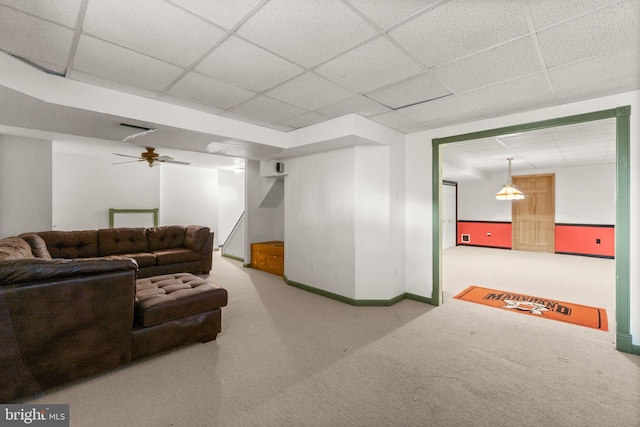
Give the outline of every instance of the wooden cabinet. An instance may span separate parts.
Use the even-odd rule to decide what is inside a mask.
[[[280,241],[269,241],[267,242],[259,242],[251,244],[251,267],[281,276],[284,276],[284,242]]]

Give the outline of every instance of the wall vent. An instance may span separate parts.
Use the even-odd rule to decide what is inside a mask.
[[[470,234],[461,234],[461,242],[465,243],[469,243],[470,241]]]

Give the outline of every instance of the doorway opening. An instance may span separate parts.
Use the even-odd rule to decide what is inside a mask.
[[[632,337],[630,331],[630,183],[630,160],[629,156],[630,134],[630,106],[623,106],[618,108],[534,122],[443,138],[437,138],[432,141],[433,150],[432,163],[432,192],[433,214],[432,230],[433,240],[433,281],[432,304],[438,305],[442,304],[442,226],[441,222],[442,182],[441,147],[455,142],[468,141],[489,137],[495,137],[534,130],[558,127],[607,119],[615,119],[616,137],[616,188],[615,192],[616,206],[615,236],[616,278],[615,301],[616,311],[615,316],[616,348],[620,351],[633,353]]]

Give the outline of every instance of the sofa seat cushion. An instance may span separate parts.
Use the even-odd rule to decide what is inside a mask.
[[[227,302],[227,291],[222,288],[194,275],[186,273],[170,274],[136,280],[136,321],[139,326],[148,327],[195,314],[226,306]]]
[[[154,251],[153,254],[156,258],[156,265],[164,265],[181,263],[186,262],[197,261],[201,260],[201,254],[192,250],[183,248],[178,248],[172,249]]]
[[[154,254],[146,252],[142,252],[140,253],[121,254],[118,256],[135,259],[138,264],[139,268],[146,267],[156,265],[156,257]]]

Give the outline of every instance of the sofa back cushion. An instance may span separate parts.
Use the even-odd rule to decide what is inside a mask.
[[[49,253],[52,258],[68,258],[66,259],[98,257],[98,233],[94,230],[80,230],[78,231],[48,231],[36,233],[45,241]]]
[[[131,254],[149,251],[145,229],[141,227],[133,228],[119,227],[121,228],[103,229],[98,230],[99,252],[99,256],[104,256],[120,254]]]
[[[197,252],[201,252],[205,244],[207,239],[210,232],[210,228],[202,226],[195,225],[191,225],[187,227],[185,235],[185,242],[184,246],[189,249],[193,250]]]
[[[26,233],[19,236],[19,237],[25,240],[30,246],[34,257],[44,259],[52,259],[45,242],[44,239],[37,234],[33,233]]]
[[[147,234],[149,246],[149,250],[152,251],[184,247],[185,241],[186,227],[175,225],[165,226],[147,229]]]
[[[0,261],[21,259],[26,258],[34,258],[31,249],[30,245],[23,239],[18,237],[9,237],[0,240]]]

